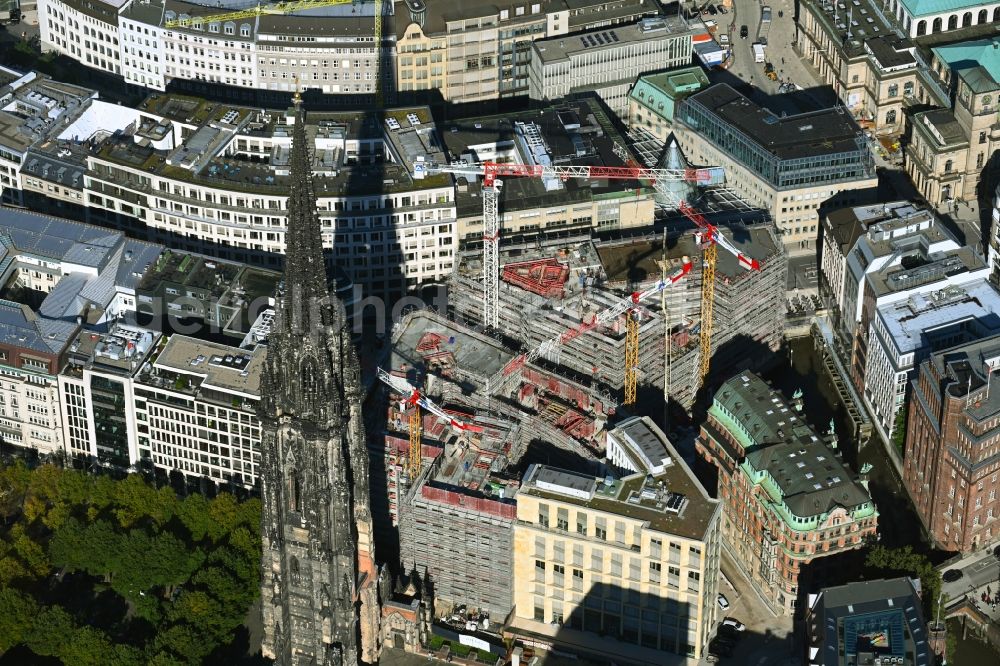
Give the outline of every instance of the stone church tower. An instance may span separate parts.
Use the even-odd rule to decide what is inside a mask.
[[[279,300],[264,373],[260,414],[264,428],[261,454],[263,654],[282,666],[348,666],[377,662],[379,610],[377,571],[374,560],[368,481],[368,459],[361,409],[360,370],[342,302],[329,294],[312,175],[310,145],[299,98],[295,102],[284,288]]]

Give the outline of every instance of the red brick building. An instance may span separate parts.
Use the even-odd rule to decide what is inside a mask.
[[[799,594],[800,575],[807,563],[815,573],[825,557],[860,547],[866,539],[877,534],[878,513],[866,486],[839,458],[834,434],[820,434],[804,420],[797,404],[789,405],[781,394],[750,371],[726,381],[716,393],[695,447],[699,454],[718,468],[718,497],[723,503],[723,541],[736,560],[743,563],[753,585],[776,613],[794,614]]]
[[[1000,372],[1000,335],[936,353],[922,363],[913,386],[908,415],[906,445],[904,457],[904,481],[923,523],[936,545],[947,550],[970,552],[998,540],[1000,529],[996,522],[1000,515],[1000,482],[1000,378],[991,379]]]

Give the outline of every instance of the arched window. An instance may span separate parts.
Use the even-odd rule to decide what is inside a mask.
[[[301,510],[301,479],[297,471],[293,469],[288,472],[288,506],[290,511],[297,512]]]
[[[963,27],[970,27],[972,24],[972,12],[966,12],[963,16],[962,23]]]
[[[317,387],[318,379],[315,359],[310,356],[303,359],[301,366],[301,377],[303,392],[306,396],[315,394]]]
[[[944,169],[945,173],[949,173],[952,171],[953,167],[953,161],[950,159],[945,162]]]
[[[911,81],[907,81],[909,82],[904,83],[903,92],[904,96],[913,96],[914,88],[914,83]]]
[[[948,31],[957,29],[958,25],[958,14],[954,14],[948,17]]]
[[[299,562],[295,556],[290,556],[289,567],[290,573],[294,576],[299,575],[300,571]]]
[[[998,7],[994,9],[993,16],[993,22],[1000,22],[1000,7]]]
[[[926,20],[920,20],[917,24],[916,36],[922,36],[926,34]]]
[[[931,34],[934,34],[942,31],[942,20],[939,16],[933,20]]]
[[[942,187],[941,192],[941,203],[951,198],[951,184],[947,184]]]
[[[886,124],[891,125],[896,123],[897,114],[896,110],[889,110],[886,114],[885,120]]]
[[[985,8],[979,12],[978,17],[977,24],[983,24],[987,22],[988,18],[988,12]]]

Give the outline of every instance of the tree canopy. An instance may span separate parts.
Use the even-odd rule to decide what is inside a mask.
[[[137,474],[118,480],[48,465],[30,469],[20,463],[0,469],[0,653],[22,644],[39,656],[54,657],[71,665],[197,664],[229,645],[259,593],[260,505],[257,499],[242,501],[224,492],[211,499],[196,494],[180,499],[170,487],[155,488]]]

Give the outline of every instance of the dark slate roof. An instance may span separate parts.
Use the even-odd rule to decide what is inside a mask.
[[[59,353],[64,349],[79,326],[75,323],[41,318],[37,317],[28,307],[14,302],[0,300],[0,342],[11,345],[44,353]]]
[[[866,45],[880,65],[884,68],[898,67],[912,64],[916,64],[916,59],[908,49],[914,48],[914,44],[907,39],[892,35],[884,35],[865,41]]]
[[[84,291],[84,295],[97,296],[95,289],[112,288],[116,285],[131,289],[136,287],[146,269],[163,251],[163,246],[127,238],[123,233],[68,220],[12,209],[0,208],[0,232],[11,240],[16,251],[97,269],[99,273]]]
[[[918,594],[913,582],[906,578],[885,580],[863,581],[825,589],[812,601],[808,626],[810,646],[819,650],[809,662],[826,666],[838,666],[843,663],[840,653],[842,648],[848,663],[864,663],[859,655],[869,654],[905,658],[909,652],[913,658],[904,662],[909,666],[930,666],[934,661],[928,642],[927,626],[922,616]],[[907,632],[912,638],[907,641]]]
[[[847,111],[839,106],[821,110],[780,117],[741,94],[725,83],[712,86],[689,97],[688,102],[700,104],[715,115],[724,123],[731,124],[764,149],[783,160],[841,153],[852,153],[858,150],[857,140],[862,131]]]
[[[820,515],[839,505],[849,509],[872,501],[871,497],[826,441],[804,419],[801,413],[788,405],[781,393],[773,389],[760,377],[748,371],[726,381],[715,394],[714,400],[741,423],[753,441],[745,457],[755,470],[768,472],[778,486],[789,509],[799,517]]]
[[[853,474],[823,442],[815,442],[804,445],[803,433],[797,433],[798,440],[757,449],[747,453],[747,459],[755,469],[766,471],[775,481],[781,490],[785,504],[796,516],[805,517],[826,513],[839,506],[848,510],[871,501],[870,494],[853,478]]]

